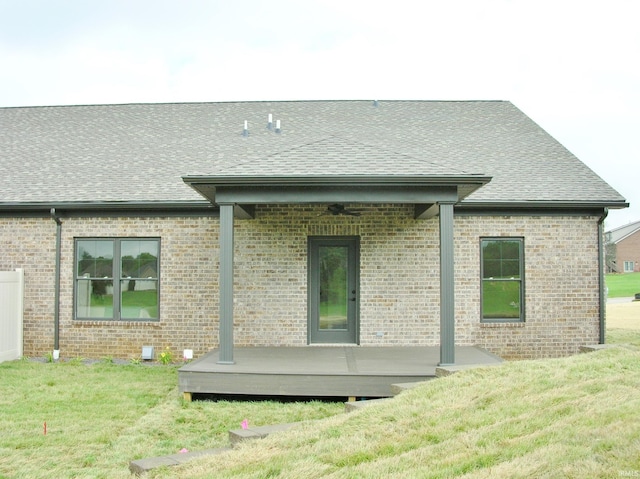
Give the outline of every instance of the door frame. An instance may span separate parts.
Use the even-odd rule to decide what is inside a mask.
[[[307,344],[360,344],[360,236],[309,236],[307,242],[307,290],[308,294],[307,309]],[[349,264],[349,288],[355,290],[355,298],[352,311],[348,311],[348,330],[342,336],[349,336],[349,340],[322,340],[322,335],[330,339],[331,332],[319,331],[319,286],[317,262],[314,257],[320,246],[347,246],[349,250],[348,260]]]

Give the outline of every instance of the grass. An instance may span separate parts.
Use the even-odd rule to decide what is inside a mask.
[[[150,477],[235,478],[321,478],[437,478],[460,477],[470,478],[567,477],[613,478],[626,474],[640,474],[640,395],[636,392],[640,379],[640,351],[637,347],[621,347],[561,359],[513,362],[497,367],[471,370],[426,383],[389,401],[372,405],[362,410],[311,423],[257,442],[245,444],[238,450],[218,456],[202,459],[178,468],[155,471]]]
[[[512,362],[497,367],[471,370],[426,383],[393,399],[350,414],[341,414],[343,406],[337,403],[215,402],[182,402],[177,390],[177,369],[173,366],[119,365],[107,360],[88,366],[79,360],[62,363],[44,363],[25,360],[0,363],[0,478],[130,478],[128,464],[131,459],[173,454],[184,448],[194,451],[227,445],[227,430],[238,428],[244,418],[253,426],[309,420],[294,430],[241,446],[238,450],[216,457],[203,458],[183,466],[154,470],[147,476],[151,479],[182,477],[305,478],[323,477],[344,478],[449,478],[587,477],[594,478],[635,477],[640,475],[640,395],[636,392],[640,379],[640,330],[614,329],[607,331],[607,342],[631,345],[560,359]]]
[[[333,403],[183,402],[177,390],[177,368],[172,366],[119,365],[104,361],[88,366],[79,361],[60,363],[43,363],[23,360],[0,363],[0,477],[15,478],[130,478],[128,463],[133,459],[178,453],[183,447],[194,451],[227,445],[229,429],[238,428],[245,417],[254,426],[326,417],[343,411],[343,405]],[[47,435],[43,434],[45,421],[47,425]]]
[[[608,289],[608,297],[612,298],[621,297],[633,297],[636,293],[640,293],[640,273],[627,273],[623,274],[606,274],[606,285]]]
[[[640,349],[640,331],[636,330],[622,329],[608,329],[606,335],[606,344],[622,344],[634,346]]]

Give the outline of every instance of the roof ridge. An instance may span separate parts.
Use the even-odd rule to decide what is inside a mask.
[[[102,103],[70,104],[57,104],[6,106],[0,106],[0,110],[22,109],[69,108],[112,107],[143,106],[197,105],[222,105],[241,104],[294,103],[338,103],[377,102],[378,106],[382,103],[512,103],[508,100],[492,99],[494,100],[484,99],[450,100],[420,99],[415,100],[403,99],[363,99],[342,99],[338,100],[324,99],[302,100],[233,100],[211,101],[191,101],[147,102]]]
[[[619,226],[608,231],[611,233],[618,231],[622,229],[629,228],[629,227],[635,225],[639,225],[636,227],[640,228],[640,220],[636,220],[638,221],[631,222],[621,226]]]

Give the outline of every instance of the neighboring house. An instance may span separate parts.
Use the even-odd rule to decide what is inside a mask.
[[[632,223],[614,229],[605,233],[606,247],[606,256],[607,272],[622,273],[640,272],[640,221]]]
[[[502,101],[305,101],[71,106],[0,109],[0,270],[25,270],[24,355],[37,356],[58,349],[63,357],[139,356],[143,344],[177,352],[192,348],[197,356],[219,347],[222,361],[233,359],[233,346],[301,346],[332,343],[384,346],[411,345],[440,346],[442,364],[454,363],[453,345],[478,345],[505,358],[536,358],[573,354],[584,344],[604,341],[602,224],[608,209],[628,207],[624,198],[511,103]]]

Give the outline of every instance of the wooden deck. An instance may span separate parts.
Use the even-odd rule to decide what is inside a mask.
[[[179,388],[188,398],[193,394],[274,396],[325,397],[388,397],[392,395],[391,384],[424,381],[434,378],[439,358],[439,347],[405,347],[309,346],[305,347],[262,347],[234,348],[235,365],[218,364],[218,351],[214,350],[179,369]],[[459,347],[455,349],[457,366],[468,365],[495,364],[502,360],[479,347]]]

